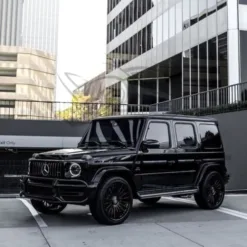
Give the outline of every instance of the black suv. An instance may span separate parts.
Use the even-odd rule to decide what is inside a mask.
[[[133,199],[137,199],[146,204],[154,204],[163,196],[182,196],[193,195],[199,207],[206,209],[216,209],[223,203],[225,192],[225,185],[229,179],[225,163],[225,155],[216,119],[166,114],[160,114],[136,115],[98,118],[92,121],[85,135],[80,142],[77,149],[65,149],[36,154],[29,160],[28,175],[21,179],[21,190],[20,195],[30,199],[33,206],[37,211],[47,214],[53,214],[61,212],[68,204],[89,205],[92,215],[99,223],[112,225],[123,223],[129,215],[132,207]]]

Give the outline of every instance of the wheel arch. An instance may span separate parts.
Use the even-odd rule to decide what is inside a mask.
[[[134,182],[132,173],[128,168],[119,166],[111,166],[113,167],[104,168],[98,171],[93,178],[91,182],[96,186],[95,195],[102,184],[107,179],[111,177],[121,177],[125,179],[129,184],[132,190],[133,196],[136,196],[136,187]]]
[[[222,164],[214,162],[209,162],[211,163],[207,163],[203,164],[198,175],[196,179],[195,184],[197,186],[201,183],[203,179],[206,174],[212,171],[217,171],[222,177],[225,181],[226,172],[226,168],[223,167]]]

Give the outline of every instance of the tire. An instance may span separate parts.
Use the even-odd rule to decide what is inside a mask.
[[[96,200],[94,200],[90,202],[89,207],[91,213],[93,217],[97,222],[102,224],[103,223],[101,219],[98,215],[96,209],[97,208],[96,205]]]
[[[197,204],[200,208],[213,210],[219,208],[222,204],[224,200],[225,192],[225,185],[224,181],[222,177],[219,173],[215,171],[210,171],[205,177],[201,183],[200,187],[199,188],[199,193],[195,194],[194,197]]]
[[[100,187],[97,193],[95,200],[90,203],[89,207],[93,217],[98,223],[108,225],[113,225],[122,224],[128,217],[131,211],[133,203],[133,195],[132,190],[128,182],[124,178],[120,177],[113,177],[107,179]]]
[[[50,215],[54,214],[58,214],[64,210],[66,208],[67,204],[61,204],[57,203],[55,204],[49,203],[45,201],[42,201],[31,199],[31,203],[34,208],[39,212],[45,214],[50,214]]]
[[[162,197],[158,197],[156,198],[144,199],[140,199],[141,202],[148,205],[153,205],[158,202],[161,198]]]

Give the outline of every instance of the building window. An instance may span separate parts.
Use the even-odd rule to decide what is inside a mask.
[[[199,89],[200,87],[200,107],[206,107],[207,105],[207,93],[206,95],[207,87],[207,75],[208,77],[207,70],[207,42],[205,42],[199,45],[199,73],[200,78],[199,80],[200,84]],[[206,93],[203,93],[204,92]]]
[[[187,29],[190,25],[190,1],[188,0],[183,0],[183,29]]]
[[[157,103],[157,99],[156,95],[157,89],[157,80],[155,79],[151,79],[147,80],[141,80],[140,83],[140,104],[143,105],[149,105]]]
[[[165,79],[159,79],[159,102],[161,102],[168,101],[169,99],[169,79],[163,78]]]
[[[191,0],[190,3],[191,10],[190,15],[191,16],[190,23],[191,26],[197,23],[198,21],[198,0],[193,0]],[[199,0],[199,1],[203,1],[201,0]],[[204,1],[206,0],[203,0]]]
[[[107,12],[108,14],[118,5],[121,0],[108,0],[107,8]]]
[[[180,123],[175,125],[176,131],[177,141],[178,147],[192,147],[196,146],[197,142],[196,141],[196,137],[194,128],[192,124],[191,124]]]
[[[198,50],[198,46],[197,46],[191,49],[191,94],[198,94],[198,87],[199,83],[198,78],[198,61],[199,57]],[[193,108],[197,108],[198,106],[198,95],[194,95],[191,100],[191,103]]]
[[[0,85],[0,92],[16,92],[16,85]]]
[[[106,35],[110,38],[107,41],[107,43],[111,42],[112,40],[120,34],[137,20],[151,9],[151,8],[155,5],[151,4],[151,0],[141,0],[134,0],[116,17],[108,24],[108,28],[107,29],[110,33]],[[112,24],[114,27],[116,24],[116,33],[111,34],[112,30],[111,28]]]
[[[14,119],[14,115],[10,115],[12,114],[8,115],[4,114],[0,114],[0,119]]]
[[[1,54],[0,52],[0,61],[11,61],[9,62],[13,61],[17,61],[17,54],[11,54],[9,53],[5,54]]]
[[[2,70],[0,68],[0,76],[9,77],[16,77],[17,72],[16,69]]]
[[[15,101],[13,100],[0,100],[0,107],[7,108],[14,108],[15,106]]]

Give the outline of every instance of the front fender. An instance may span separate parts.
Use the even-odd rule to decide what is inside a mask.
[[[117,166],[113,166],[109,167],[101,168],[101,169],[97,171],[92,180],[91,183],[92,184],[96,186],[100,183],[105,176],[110,173],[115,174],[122,174],[127,175],[131,177],[132,175],[131,171],[125,167]]]

